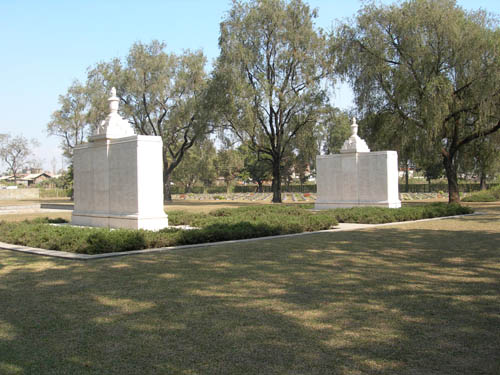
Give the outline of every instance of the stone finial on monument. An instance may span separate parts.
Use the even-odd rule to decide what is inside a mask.
[[[367,152],[371,152],[367,145],[365,141],[359,137],[357,133],[358,131],[358,125],[354,116],[353,118],[353,122],[351,125],[351,134],[350,138],[345,141],[340,151],[342,153],[352,153]]]
[[[110,111],[110,114],[106,118],[98,127],[96,134],[89,138],[90,141],[97,141],[103,139],[110,139],[126,137],[134,135],[134,132],[129,122],[121,117],[118,113],[119,105],[119,99],[116,95],[116,90],[114,86],[111,90],[111,95],[108,99]]]

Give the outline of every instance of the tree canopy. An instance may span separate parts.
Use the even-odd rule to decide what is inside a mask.
[[[163,141],[163,158],[164,194],[166,200],[172,200],[169,189],[172,173],[182,160],[187,151],[197,142],[213,131],[210,107],[210,99],[206,90],[208,81],[205,70],[206,59],[201,51],[186,51],[180,55],[165,52],[166,44],[153,40],[150,44],[136,43],[132,46],[125,60],[115,59],[110,62],[97,64],[89,73],[89,86],[99,86],[105,88],[104,92],[114,85],[122,104],[121,109],[123,114],[133,125],[139,134],[161,136]]]
[[[254,152],[267,155],[272,162],[273,202],[281,202],[281,166],[283,157],[287,151],[291,152],[292,141],[300,132],[315,124],[318,116],[318,110],[325,102],[326,94],[321,81],[327,74],[329,67],[326,63],[326,37],[314,27],[313,21],[317,13],[300,0],[285,1],[281,0],[256,0],[244,2],[234,0],[230,11],[222,23],[219,42],[220,52],[214,74],[220,98],[218,110],[223,124],[229,128],[242,143],[246,143]]]
[[[91,131],[91,125],[92,121],[91,112],[91,94],[88,87],[75,80],[68,89],[66,95],[59,95],[59,101],[60,109],[54,111],[51,117],[51,121],[47,125],[48,134],[57,136],[61,138],[61,146],[64,156],[71,159],[74,147],[85,142],[88,135]]]
[[[32,148],[38,146],[38,142],[34,139],[30,140],[21,135],[19,135],[14,137],[9,134],[0,134],[0,158],[7,166],[8,172],[12,174],[15,180],[17,178],[20,171],[25,167],[32,162],[33,152]]]
[[[413,0],[391,5],[366,4],[359,12],[353,26],[345,23],[338,28],[331,49],[336,53],[339,71],[352,82],[358,108],[364,115],[383,116],[389,120],[388,125],[396,128],[395,136],[403,138],[411,136],[410,142],[417,144],[418,149],[441,154],[448,180],[450,202],[459,201],[457,177],[457,155],[464,146],[477,139],[488,135],[500,129],[500,31],[497,26],[497,20],[484,11],[466,12],[452,0]]]

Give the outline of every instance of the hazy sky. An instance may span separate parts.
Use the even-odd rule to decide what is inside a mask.
[[[98,62],[125,56],[133,42],[140,41],[147,43],[154,39],[166,42],[168,51],[180,53],[183,49],[202,49],[210,62],[218,56],[219,23],[230,8],[230,0],[144,0],[126,1],[104,0],[46,0],[42,1],[0,0],[0,44],[2,51],[0,62],[0,133],[21,134],[26,137],[39,139],[41,145],[36,152],[46,169],[51,170],[51,162],[55,158],[59,169],[62,163],[58,137],[47,137],[46,126],[52,112],[58,109],[58,96],[64,94],[74,79],[85,81],[86,69]],[[329,30],[334,20],[352,17],[361,6],[362,1],[306,0],[312,7],[319,9],[319,17],[316,21],[316,25]],[[500,15],[500,0],[459,0],[458,4],[468,9],[482,8]],[[338,89],[334,102],[336,106],[347,108],[352,106],[352,96],[349,89]]]

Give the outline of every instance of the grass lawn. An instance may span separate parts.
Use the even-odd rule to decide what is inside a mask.
[[[324,233],[295,238],[271,240],[85,262],[60,260],[0,250],[0,374],[499,374],[500,367],[500,204],[475,206],[488,214],[351,232]]]

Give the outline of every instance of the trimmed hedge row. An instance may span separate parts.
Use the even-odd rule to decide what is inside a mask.
[[[500,201],[500,186],[495,186],[495,187],[488,190],[478,192],[474,193],[469,196],[463,198],[462,201],[467,202],[489,202]]]
[[[184,230],[176,228],[167,228],[156,232],[143,230],[127,230],[123,229],[109,230],[105,228],[86,228],[48,225],[56,221],[47,218],[21,222],[0,222],[0,241],[15,244],[47,249],[92,254],[126,251],[191,244],[252,238],[330,229],[339,222],[368,223],[383,223],[471,213],[471,208],[441,203],[419,206],[409,206],[398,209],[371,207],[364,207],[318,211],[311,211],[311,204],[293,205],[271,205],[253,206],[230,209],[220,209],[206,214],[177,211],[169,213],[170,225],[189,225],[200,229]],[[65,220],[55,220],[60,222]]]
[[[379,207],[359,207],[335,209],[335,216],[338,221],[342,223],[356,223],[373,224],[398,222],[425,219],[429,218],[453,216],[473,213],[473,209],[457,204],[448,204],[439,202],[425,205],[420,205],[404,206],[398,209],[391,209]]]
[[[10,243],[40,248],[90,254],[136,250],[151,248],[231,240],[242,239],[329,229],[338,223],[332,215],[312,212],[304,207],[292,206],[273,206],[269,205],[217,210],[209,214],[190,214],[183,212],[173,212],[169,214],[170,225],[191,225],[200,229],[186,230],[167,228],[156,232],[143,230],[127,230],[123,229],[111,230],[103,228],[82,228],[76,227],[47,225],[54,222],[48,219],[39,219],[31,221],[17,222],[0,222],[0,241]]]

